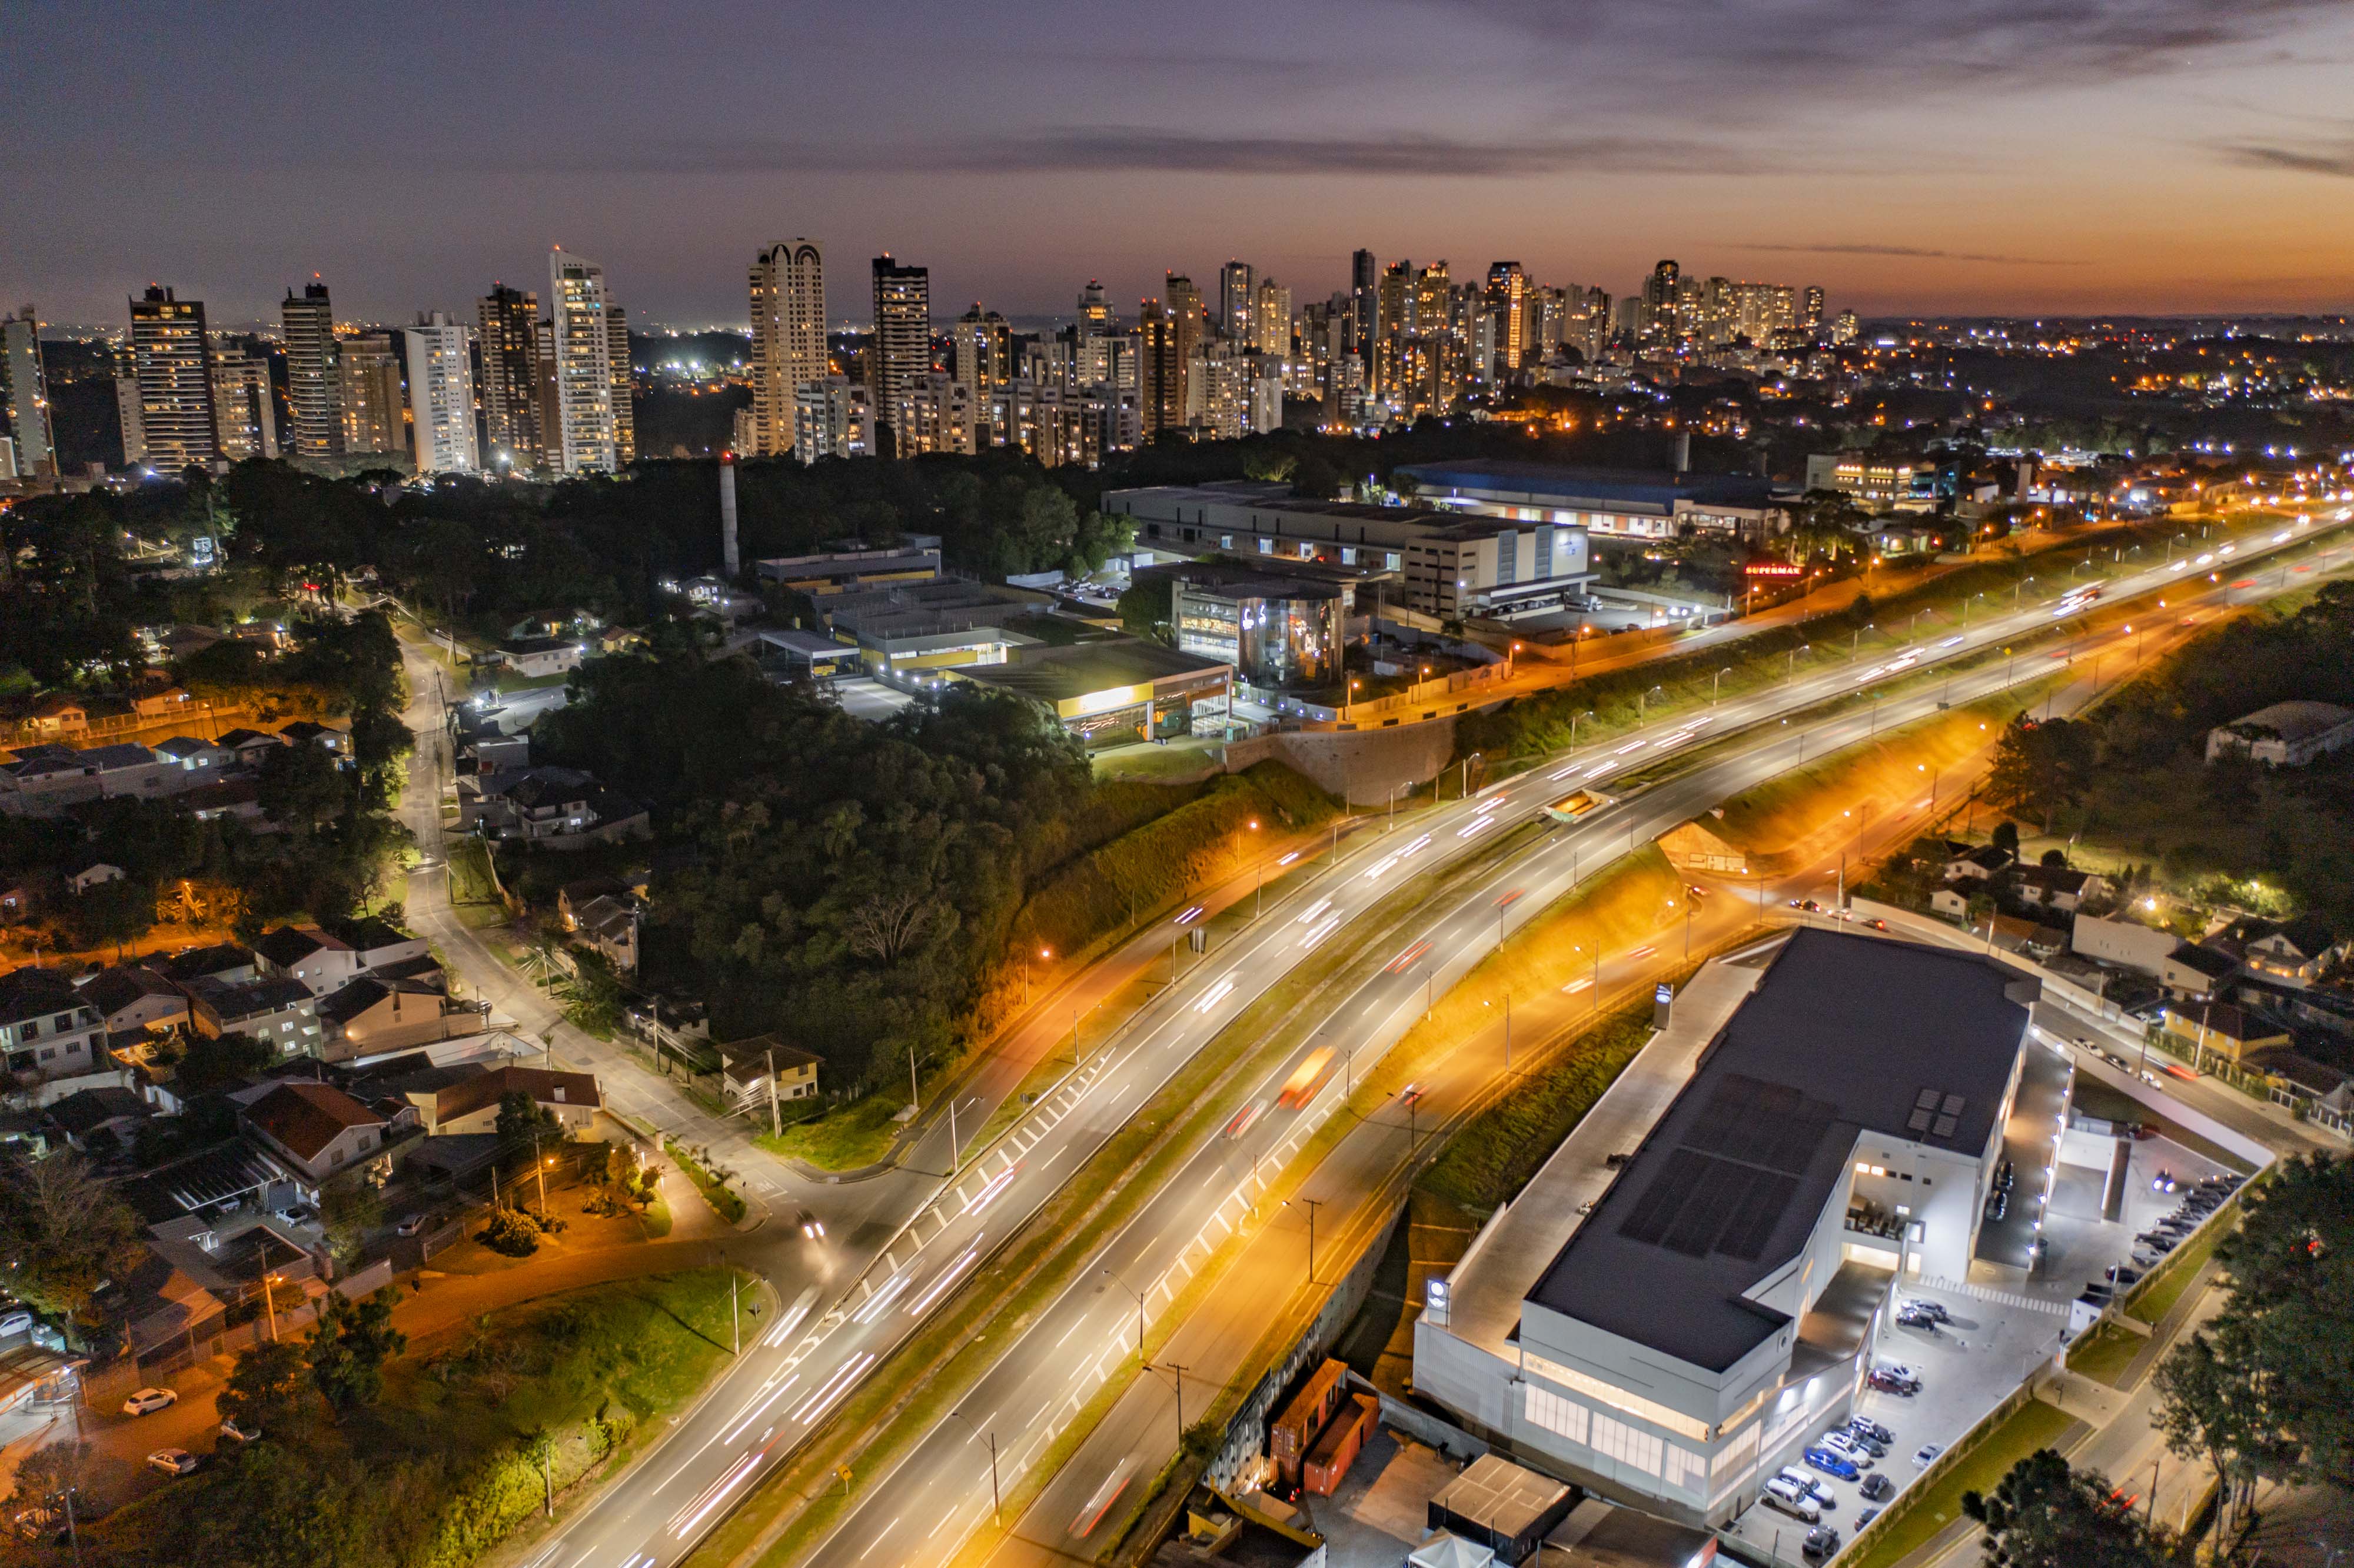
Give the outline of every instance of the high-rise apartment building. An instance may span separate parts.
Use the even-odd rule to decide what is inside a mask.
[[[339,401],[344,429],[344,450],[349,455],[388,455],[408,452],[400,357],[390,333],[368,332],[342,338],[338,345]]]
[[[419,314],[416,325],[403,329],[408,372],[408,388],[416,470],[420,474],[475,471],[480,466],[474,418],[474,391],[467,327],[440,311]]]
[[[613,399],[614,376],[604,269],[599,264],[557,248],[550,255],[552,426],[548,432],[549,454],[556,467],[567,474],[619,471],[621,461]]]
[[[17,472],[31,477],[54,477],[58,473],[52,414],[47,388],[46,371],[38,341],[38,323],[35,308],[27,302],[17,313],[0,319],[0,412],[5,414],[14,443]]]
[[[1082,337],[1101,335],[1113,332],[1116,325],[1110,302],[1106,291],[1098,281],[1091,279],[1082,291],[1076,302],[1077,322]]]
[[[1810,331],[1821,327],[1825,304],[1825,291],[1820,285],[1810,285],[1804,289],[1802,304],[1798,325]]]
[[[1256,345],[1257,335],[1253,323],[1256,305],[1254,268],[1248,263],[1232,260],[1220,270],[1218,333],[1226,340],[1248,349]]]
[[[1680,281],[1680,268],[1674,260],[1660,260],[1645,281],[1641,297],[1643,315],[1643,335],[1672,338],[1677,333],[1677,313]]]
[[[907,379],[889,417],[899,457],[910,457],[928,453],[971,454],[978,450],[981,409],[963,383],[950,376],[927,370]]]
[[[977,403],[991,391],[1013,379],[1012,332],[1005,317],[994,311],[984,312],[978,302],[951,325],[949,332],[954,376],[966,387]]]
[[[1370,360],[1370,347],[1376,331],[1378,270],[1373,252],[1361,249],[1352,253],[1349,327],[1343,351]]]
[[[1289,357],[1292,351],[1292,291],[1270,277],[1262,279],[1257,285],[1253,308],[1253,345],[1258,353]]]
[[[328,287],[314,277],[298,297],[290,287],[281,307],[284,336],[291,450],[295,458],[316,461],[332,459],[343,453],[344,429],[340,409],[341,383],[337,366],[337,345]]]
[[[801,385],[794,393],[794,457],[807,465],[825,457],[854,458],[873,455],[873,414],[867,387],[844,376],[829,375]]]
[[[1405,376],[1404,355],[1406,340],[1413,334],[1416,296],[1414,270],[1409,260],[1389,264],[1381,276],[1376,295],[1371,359],[1372,390],[1380,397],[1390,398]]]
[[[543,423],[540,323],[536,295],[494,281],[492,291],[479,300],[477,311],[481,370],[478,390],[483,411],[490,463],[527,471],[547,462],[547,429]]]
[[[1142,440],[1148,444],[1162,430],[1182,427],[1186,416],[1184,359],[1181,348],[1182,335],[1178,321],[1161,300],[1145,300],[1139,318],[1140,420]]]
[[[170,288],[151,285],[142,297],[130,301],[133,376],[137,388],[141,460],[160,471],[172,475],[190,464],[210,464],[219,454],[205,309],[201,302],[179,302]]]
[[[1164,275],[1164,301],[1175,335],[1177,366],[1174,394],[1175,423],[1183,425],[1193,395],[1190,388],[1195,365],[1209,333],[1205,302],[1188,276],[1168,273]]]
[[[617,460],[623,467],[635,461],[633,365],[630,346],[626,311],[620,304],[609,302],[605,308],[609,361],[612,380],[611,393]]]
[[[1529,281],[1522,265],[1516,261],[1491,262],[1487,280],[1485,305],[1488,313],[1498,319],[1497,353],[1500,378],[1521,370],[1532,345],[1524,317]]]
[[[831,375],[826,333],[825,295],[822,247],[815,240],[802,238],[771,246],[757,255],[748,274],[752,327],[752,389],[751,427],[753,455],[777,456],[798,450],[798,391]]]
[[[1837,344],[1853,344],[1860,333],[1860,323],[1856,313],[1851,309],[1844,309],[1836,316],[1830,334],[1831,342]]]
[[[873,327],[866,351],[866,380],[878,424],[896,439],[902,404],[917,380],[931,372],[928,269],[898,265],[887,252],[872,262]],[[889,455],[899,455],[900,449],[894,444]]]
[[[279,457],[281,450],[275,397],[269,360],[240,346],[214,349],[210,356],[217,456],[231,462]]]

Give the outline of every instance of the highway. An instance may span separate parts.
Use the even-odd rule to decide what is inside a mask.
[[[793,1191],[835,1230],[812,1265],[806,1244],[772,1224],[754,1264],[771,1279],[782,1306],[774,1323],[625,1481],[608,1487],[530,1558],[531,1568],[656,1568],[679,1561],[812,1431],[1182,1065],[1321,943],[1381,904],[1406,877],[1478,849],[1582,784],[1598,786],[1680,749],[2052,627],[2052,606],[2027,603],[1895,654],[1847,662],[1820,658],[1813,671],[1710,711],[1613,737],[1469,800],[1426,810],[1394,834],[1343,844],[1341,862],[1296,877],[1263,916],[1211,954],[955,1177],[934,1183],[900,1228],[864,1192],[855,1230],[834,1226],[828,1208],[854,1185]],[[1344,1069],[1296,1114],[1274,1106],[1197,1156],[1108,1245],[1103,1264],[1143,1293],[1143,1306],[1094,1269],[1001,1352],[999,1365],[958,1409],[974,1430],[1022,1434],[1001,1450],[1001,1478],[1011,1480],[1063,1410],[1133,1338],[1136,1319],[1164,1311],[1194,1256],[1247,1202],[1248,1166],[1286,1159],[1341,1096]],[[1340,998],[1300,1053],[1354,1040],[1361,1053],[1402,1033],[1424,998],[1450,984],[1498,939],[1571,885],[1639,842],[1794,763],[1933,709],[1942,694],[1930,690],[1819,723],[1759,727],[1706,764],[1553,834],[1466,898],[1427,933],[1428,948]],[[862,1499],[818,1553],[825,1562],[939,1560],[988,1514],[988,1470],[964,1422],[946,1422],[887,1477],[861,1478]],[[2207,567],[2188,559],[2111,585],[2111,598],[2182,579]],[[1999,663],[1952,680],[1953,702],[1999,688],[2013,672]],[[908,1163],[945,1170],[948,1138],[936,1128]],[[2301,537],[2293,527],[2280,540],[2238,547],[2240,567]],[[2025,681],[2049,666],[2040,658],[2011,662]],[[1285,1064],[1254,1097],[1271,1100],[1291,1064]],[[1499,910],[1506,877],[1523,894]]]

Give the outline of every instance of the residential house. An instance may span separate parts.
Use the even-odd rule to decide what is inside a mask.
[[[276,831],[260,803],[258,785],[250,777],[229,777],[187,789],[177,797],[180,808],[199,821],[235,820],[247,823],[250,831],[258,833]]]
[[[2028,904],[2072,914],[2084,903],[2104,897],[2112,888],[2106,879],[2092,873],[2062,866],[2030,865],[2018,867],[2012,886],[2020,898]]]
[[[1943,868],[1944,880],[1950,883],[1967,879],[1982,882],[1991,878],[2009,867],[2016,858],[2010,852],[1992,845],[1968,846],[1948,843],[1949,856]]]
[[[231,942],[184,949],[159,965],[165,979],[183,987],[203,978],[229,982],[249,981],[260,978],[256,957],[250,950]]]
[[[102,798],[103,786],[95,774],[82,763],[80,753],[68,746],[48,743],[16,748],[0,767],[0,811],[20,816],[58,817],[67,807]]]
[[[638,969],[640,910],[635,897],[625,891],[618,895],[602,894],[564,912],[566,928],[595,948],[618,972],[632,974]]]
[[[2270,705],[2208,732],[2205,758],[2211,763],[2225,754],[2236,753],[2270,767],[2300,768],[2354,741],[2354,710],[2318,701],[2286,701]]]
[[[428,958],[430,949],[425,938],[401,930],[376,916],[341,922],[334,927],[334,935],[346,944],[355,955],[360,972],[374,972],[389,965],[403,964]]]
[[[150,1027],[182,1022],[189,1016],[187,994],[155,969],[138,963],[112,967],[81,982],[80,990],[82,1000],[100,1012],[109,1037],[133,1035]]]
[[[133,700],[133,710],[142,717],[153,720],[166,720],[196,711],[197,705],[191,694],[183,688],[173,686],[137,696]]]
[[[1967,921],[1969,895],[1952,887],[1940,887],[1930,894],[1930,907],[1933,913],[1957,921]]]
[[[71,892],[79,895],[102,885],[122,880],[125,874],[122,866],[90,857],[76,863],[76,867],[67,874],[66,881]]]
[[[198,1032],[214,1038],[228,1033],[242,1033],[273,1045],[281,1055],[315,1054],[321,1039],[316,998],[302,982],[290,979],[266,978],[239,983],[202,978],[188,984],[191,1023]]]
[[[130,1089],[111,1085],[79,1090],[54,1102],[43,1113],[49,1126],[71,1147],[85,1153],[101,1154],[127,1146],[140,1125],[154,1115],[154,1108]]]
[[[482,830],[493,839],[519,841],[551,849],[574,849],[593,842],[607,842],[650,836],[649,812],[645,805],[598,783],[591,775],[574,769],[548,766],[459,779],[461,830]]]
[[[2309,984],[2346,957],[2349,946],[2327,921],[2310,912],[2285,922],[2250,918],[2233,924],[2224,934],[2239,943],[2244,966],[2253,971],[2294,983]]]
[[[2150,976],[2159,975],[2164,960],[2181,942],[2174,934],[2119,916],[2103,917],[2077,913],[2072,926],[2071,950],[2089,959],[2125,968]]]
[[[2044,926],[2032,920],[1999,914],[1990,916],[1993,929],[1992,939],[1995,946],[2039,959],[2046,959],[2067,949],[2067,933],[2060,928]]]
[[[265,932],[253,946],[262,976],[300,981],[314,996],[323,996],[339,989],[357,975],[363,967],[351,945],[316,927],[280,927]]]
[[[87,729],[89,711],[80,700],[59,694],[53,694],[37,700],[23,722],[26,726],[45,736],[63,736],[78,734]]]
[[[280,727],[279,736],[291,745],[314,744],[342,758],[349,757],[351,744],[347,729],[302,719]]]
[[[181,771],[151,747],[128,741],[83,749],[76,754],[82,766],[99,781],[101,797],[111,799],[129,797],[152,799],[172,793],[179,787]]]
[[[557,1071],[511,1065],[469,1072],[455,1068],[435,1073],[407,1088],[404,1097],[416,1107],[420,1123],[430,1136],[447,1136],[493,1131],[502,1100],[510,1094],[528,1094],[537,1106],[553,1115],[572,1135],[587,1131],[602,1105],[601,1088],[594,1074]]]
[[[0,977],[0,1047],[10,1073],[20,1087],[88,1073],[99,1064],[105,1025],[101,1014],[80,995],[65,971],[27,966]]]
[[[2240,970],[2241,963],[2236,958],[2211,947],[2185,942],[2176,947],[2160,963],[2159,980],[2169,996],[2177,1001],[2204,1001],[2213,998],[2221,985]]]
[[[247,727],[239,727],[220,736],[217,745],[233,755],[240,766],[258,768],[270,751],[289,744],[277,735]]]
[[[281,1082],[246,1107],[239,1118],[240,1128],[315,1189],[348,1171],[375,1167],[388,1174],[389,1165],[382,1152],[389,1120],[384,1114],[329,1084],[296,1080]]]
[[[153,749],[170,766],[175,766],[186,774],[201,774],[207,778],[238,765],[238,754],[229,748],[202,736],[183,735],[171,737],[157,743]]]
[[[720,1060],[723,1094],[734,1110],[763,1115],[771,1102],[771,1086],[777,1103],[814,1098],[819,1093],[819,1072],[823,1058],[768,1033],[717,1044],[716,1048]]]
[[[2193,1007],[2168,1007],[2165,1017],[2166,1033],[2202,1055],[2211,1052],[2235,1064],[2244,1064],[2255,1052],[2289,1047],[2293,1042],[2289,1030],[2243,1008],[2222,1002],[2204,1002]]]
[[[476,1033],[482,1028],[483,1014],[476,1006],[453,1004],[439,986],[421,980],[395,980],[363,974],[319,1001],[316,1011],[320,1030],[319,1054],[327,1061],[343,1061]]]
[[[497,650],[497,661],[520,678],[534,679],[568,673],[580,665],[585,656],[585,644],[568,638],[528,637],[507,641]]]

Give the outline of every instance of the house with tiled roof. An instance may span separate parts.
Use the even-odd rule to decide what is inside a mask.
[[[315,1188],[345,1172],[369,1165],[380,1158],[389,1118],[341,1089],[324,1083],[297,1081],[281,1082],[248,1106],[239,1119],[241,1129]]]

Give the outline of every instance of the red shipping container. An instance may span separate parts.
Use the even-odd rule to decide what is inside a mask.
[[[1375,1426],[1379,1405],[1376,1398],[1361,1393],[1352,1395],[1351,1403],[1325,1430],[1308,1457],[1304,1471],[1304,1486],[1318,1495],[1330,1497],[1336,1490]]]
[[[1287,1484],[1299,1482],[1306,1455],[1341,1402],[1344,1392],[1345,1363],[1327,1359],[1270,1426],[1268,1449],[1281,1480]]]

